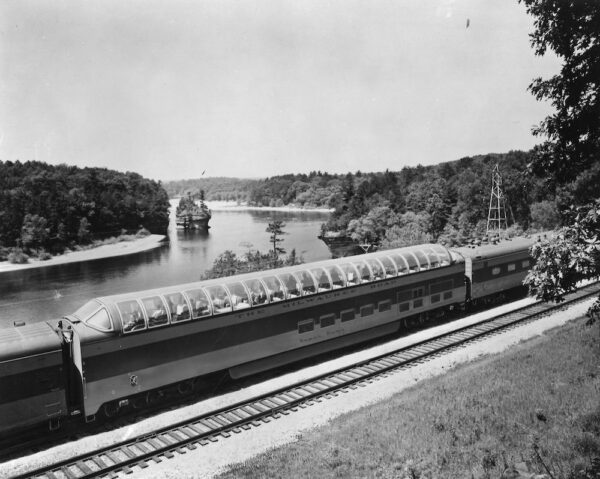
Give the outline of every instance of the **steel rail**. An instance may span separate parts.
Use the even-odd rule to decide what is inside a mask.
[[[366,385],[376,379],[444,354],[463,345],[535,319],[543,315],[582,300],[600,292],[600,282],[583,287],[571,294],[566,301],[558,304],[548,304],[536,303],[462,327],[387,353],[292,384],[156,430],[121,442],[19,475],[14,478],[75,479],[109,476],[117,477],[118,473],[131,474],[133,466],[145,469],[152,462],[161,462],[163,458],[171,458],[177,453],[181,454],[212,442],[261,424],[322,400]]]

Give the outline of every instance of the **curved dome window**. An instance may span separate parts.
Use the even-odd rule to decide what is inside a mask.
[[[269,276],[262,279],[268,291],[268,295],[271,302],[283,300],[285,299],[285,292],[283,288],[282,282],[275,276]]]
[[[221,285],[214,286],[208,287],[206,289],[214,308],[214,314],[219,314],[232,311],[231,301],[227,292],[225,288]]]
[[[113,328],[111,319],[106,309],[102,308],[93,314],[86,320],[86,324],[94,328],[104,331],[111,331]]]
[[[207,296],[205,292],[201,289],[196,289],[194,290],[185,291],[185,293],[189,299],[192,310],[192,317],[195,319],[202,317],[211,316],[211,306]]]

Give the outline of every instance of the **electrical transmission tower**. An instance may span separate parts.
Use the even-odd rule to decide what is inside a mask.
[[[490,198],[488,218],[487,223],[486,234],[489,238],[491,234],[497,233],[499,236],[502,231],[507,229],[506,200],[501,187],[502,183],[502,179],[499,170],[498,164],[496,164],[492,172],[492,185]]]

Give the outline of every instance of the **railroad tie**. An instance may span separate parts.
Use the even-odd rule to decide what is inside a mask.
[[[84,474],[88,475],[92,473],[93,472],[92,469],[83,462],[81,461],[80,461],[76,463],[77,468],[79,468]]]
[[[77,475],[73,474],[73,473],[70,469],[70,465],[68,465],[60,468],[60,470],[67,478],[68,479],[77,479]]]

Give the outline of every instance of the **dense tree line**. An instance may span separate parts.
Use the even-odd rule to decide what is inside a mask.
[[[170,197],[181,197],[185,196],[189,193],[194,194],[204,190],[206,200],[211,201],[226,201],[247,202],[249,198],[252,187],[260,181],[253,179],[245,179],[225,177],[188,179],[168,181],[162,184]]]
[[[492,168],[498,162],[503,179],[503,189],[508,201],[508,217],[515,230],[534,228],[541,229],[554,227],[559,220],[558,209],[561,201],[542,179],[526,174],[528,166],[533,160],[535,152],[511,151],[504,154],[479,155],[431,166],[406,167],[396,172],[389,171],[372,173],[357,172],[340,175],[317,171],[306,174],[289,174],[257,180],[238,180],[227,178],[207,178],[167,183],[167,190],[173,194],[204,189],[208,200],[235,199],[257,206],[288,206],[333,208],[331,219],[323,227],[324,231],[343,232],[357,242],[375,243],[389,248],[418,242],[438,240],[451,244],[462,243],[470,238],[484,236],[489,206]]]
[[[37,252],[44,250],[54,253],[62,252],[66,247],[120,234],[124,230],[131,232],[144,228],[153,233],[165,234],[168,227],[168,195],[159,182],[153,181],[131,172],[123,173],[102,168],[80,168],[63,164],[55,166],[39,162],[0,162],[0,244],[3,254],[11,247],[18,247]]]
[[[343,176],[314,171],[308,174],[288,174],[262,179],[242,179],[217,177],[170,181],[164,185],[170,197],[183,196],[189,192],[194,193],[204,189],[207,201],[231,201],[244,202],[253,206],[295,206],[311,208],[330,208],[339,191]]]
[[[501,171],[509,221],[516,230],[533,228],[542,229],[554,227],[559,220],[555,194],[542,180],[526,174],[528,165],[532,159],[533,152],[512,151],[505,154],[492,154],[475,156],[431,166],[406,167],[396,173],[391,172],[347,175],[343,179],[340,192],[333,202],[335,209],[329,221],[322,228],[326,231],[343,231],[355,241],[380,244],[385,247],[395,247],[429,241],[443,241],[449,244],[462,243],[472,237],[480,237],[485,234],[491,190],[491,172],[497,162]]]

